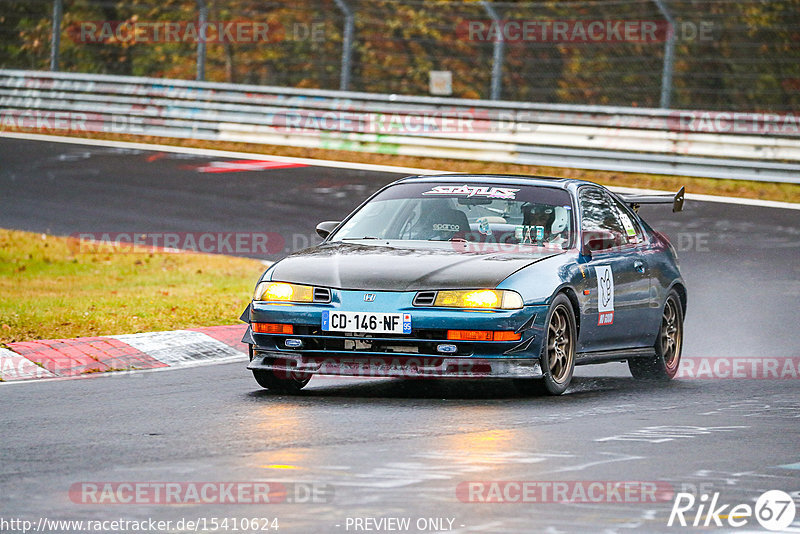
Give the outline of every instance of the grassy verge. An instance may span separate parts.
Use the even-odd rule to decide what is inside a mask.
[[[80,249],[74,239],[0,229],[0,342],[130,333],[238,323],[239,316],[248,303],[255,280],[265,267],[257,260],[191,253],[177,254],[148,252],[144,249],[123,253],[110,247],[88,251]]]
[[[118,134],[72,132],[68,135],[80,137],[237,151],[261,154],[400,166],[473,173],[494,173],[537,174],[590,180],[602,184],[674,191],[685,184],[687,192],[701,194],[771,200],[800,203],[800,185],[778,183],[715,179],[651,174],[588,170],[499,163],[378,154],[350,151],[303,148],[235,142],[190,140]],[[32,129],[29,133],[43,133]],[[57,136],[66,133],[54,131]]]

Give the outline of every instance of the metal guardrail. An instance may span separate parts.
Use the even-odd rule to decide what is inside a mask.
[[[787,127],[788,116],[592,106],[581,106],[388,95],[119,76],[10,70],[0,70],[0,128],[19,127],[59,131],[124,133],[136,135],[259,143],[276,145],[603,170],[800,183],[800,128]]]

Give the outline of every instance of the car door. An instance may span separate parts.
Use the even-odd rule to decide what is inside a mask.
[[[642,253],[641,242],[630,218],[624,220],[609,194],[598,187],[584,186],[578,192],[581,223],[581,243],[585,242],[587,234],[608,236],[601,246],[582,256],[581,270],[584,277],[584,295],[588,291],[588,303],[583,312],[578,350],[587,352],[619,349],[644,346],[648,321],[650,293],[650,279],[646,256]]]
[[[629,253],[635,255],[634,268],[639,271],[644,270],[648,283],[648,293],[646,301],[644,295],[640,295],[640,306],[637,306],[641,313],[637,313],[636,318],[637,325],[632,340],[636,346],[653,346],[661,320],[661,312],[658,294],[656,290],[657,278],[655,272],[658,265],[657,252],[649,241],[637,215],[626,205],[616,197],[607,193],[616,209],[626,233],[631,248]]]

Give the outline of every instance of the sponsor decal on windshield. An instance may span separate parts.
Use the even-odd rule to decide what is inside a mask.
[[[544,240],[544,226],[517,225],[515,228],[515,232],[514,237],[522,244],[535,244]]]
[[[429,191],[422,193],[424,195],[447,195],[469,197],[483,197],[501,199],[508,199],[512,200],[516,198],[516,193],[520,190],[513,188],[506,188],[483,186],[472,186],[465,184],[464,185],[440,186],[435,186]]]
[[[476,220],[478,225],[478,229],[479,233],[488,236],[492,236],[492,231],[488,217],[481,217]]]

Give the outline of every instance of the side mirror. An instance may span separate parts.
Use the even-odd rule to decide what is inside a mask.
[[[327,221],[319,223],[316,227],[316,231],[318,235],[324,239],[327,238],[340,223],[340,221]]]
[[[605,250],[613,247],[616,243],[615,235],[611,232],[606,230],[597,230],[583,233],[583,254],[589,255],[593,252]]]

